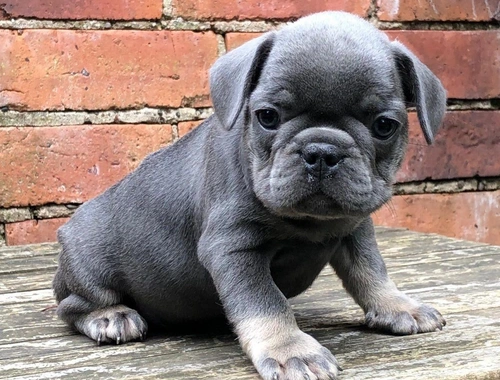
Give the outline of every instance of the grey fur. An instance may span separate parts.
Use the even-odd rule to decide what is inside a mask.
[[[401,335],[440,329],[446,322],[434,308],[420,304],[400,292],[390,280],[377,247],[370,214],[390,199],[394,176],[403,158],[408,136],[406,102],[414,103],[427,141],[432,141],[444,114],[445,93],[438,79],[402,45],[390,42],[385,35],[360,18],[341,12],[325,12],[304,18],[279,31],[266,34],[221,57],[211,70],[211,92],[216,114],[172,146],[153,153],[135,171],[101,195],[80,207],[58,235],[62,250],[54,284],[59,316],[73,327],[97,340],[122,342],[143,338],[148,324],[166,326],[227,316],[243,347],[264,379],[336,378],[339,365],[329,351],[298,329],[287,299],[306,290],[326,264],[331,264],[352,296],[365,311],[368,325]],[[383,141],[372,136],[371,128],[379,115],[398,121],[399,127],[393,136]],[[277,130],[265,130],[258,122],[256,111],[273,108],[281,117]]]

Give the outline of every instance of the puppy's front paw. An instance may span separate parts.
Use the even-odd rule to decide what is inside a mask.
[[[431,332],[442,329],[446,324],[446,322],[442,315],[437,310],[432,307],[418,302],[402,294],[396,300],[382,306],[376,307],[366,313],[365,320],[368,327],[385,331],[399,335],[406,335],[420,333]]]
[[[98,345],[103,342],[119,344],[138,339],[143,340],[147,332],[147,322],[134,310],[122,305],[117,305],[96,310],[74,323],[78,330],[97,342]]]
[[[257,370],[264,380],[331,380],[336,379],[340,368],[335,358],[328,349],[319,344],[315,339],[299,330],[299,331],[287,337],[278,337],[269,342],[254,344],[250,354]]]

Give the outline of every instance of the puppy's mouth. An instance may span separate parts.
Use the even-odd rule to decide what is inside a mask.
[[[330,197],[319,190],[318,192],[305,198],[289,208],[288,215],[290,217],[307,217],[328,220],[342,218],[344,217],[343,212],[339,212],[343,209],[339,204]]]
[[[342,159],[334,170],[330,170],[328,174],[312,175],[311,172],[289,162],[285,165],[281,165],[270,171],[272,175],[260,183],[268,186],[258,186],[256,193],[259,198],[271,212],[280,216],[292,218],[313,218],[323,220],[329,220],[350,217],[361,217],[369,215],[385,203],[391,197],[391,188],[386,182],[379,178],[374,177],[367,165],[357,158],[348,157]]]
[[[371,202],[353,202],[334,198],[320,190],[313,194],[307,196],[288,207],[281,207],[275,210],[283,216],[294,218],[301,218],[305,217],[323,220],[343,219],[347,216],[365,216],[376,210],[378,207],[371,204]],[[370,197],[367,193],[365,197]]]

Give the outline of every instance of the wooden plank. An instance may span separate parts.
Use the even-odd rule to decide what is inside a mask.
[[[231,335],[215,336],[194,336],[154,338],[143,343],[136,343],[120,346],[109,346],[97,347],[90,341],[86,347],[79,346],[75,349],[66,345],[66,350],[44,353],[40,351],[49,345],[37,346],[39,353],[36,357],[4,360],[0,361],[0,373],[7,372],[13,377],[28,378],[28,374],[32,375],[42,373],[51,378],[69,377],[77,379],[92,376],[92,372],[105,369],[105,373],[111,374],[117,378],[137,374],[136,372],[147,369],[141,376],[154,375],[161,375],[170,379],[193,378],[205,378],[207,370],[220,378],[225,378],[222,374],[232,375],[228,378],[246,378],[254,372],[249,365],[241,365],[247,360]],[[459,353],[465,353],[469,361],[488,358],[493,361],[500,346],[500,342],[494,337],[498,329],[498,322],[490,318],[470,316],[456,316],[454,328],[437,333],[398,337],[369,332],[361,327],[336,331],[325,329],[306,330],[323,344],[335,353],[345,371],[346,378],[365,373],[369,379],[370,368],[378,367],[381,373],[377,372],[377,378],[390,378],[396,374],[404,373],[406,378],[416,378],[429,369],[422,365],[443,356],[452,361],[460,357]],[[472,371],[462,356],[461,362],[454,362],[453,372]],[[491,369],[500,371],[500,362]]]
[[[39,270],[20,273],[6,274],[0,276],[0,294],[45,289],[51,288],[52,280],[54,276],[55,270],[51,268],[44,270]]]
[[[299,324],[308,331],[326,328],[330,330],[355,329],[363,329],[362,325],[363,317],[358,307],[347,297],[341,300],[331,297],[316,297],[308,293],[298,298],[306,297],[304,302],[293,302]],[[40,305],[31,313],[26,312],[14,314],[14,317],[2,322],[2,334],[4,339],[0,340],[2,343],[11,342],[16,342],[29,345],[45,337],[58,337],[67,335],[72,333],[55,316],[53,312],[42,313],[45,320],[41,320]],[[491,292],[487,294],[483,293],[480,286],[475,289],[481,295],[476,295],[468,293],[460,294],[460,299],[448,300],[437,304],[447,318],[449,325],[445,330],[451,327],[457,328],[456,322],[453,318],[453,312],[473,315],[477,314],[481,307],[490,309],[494,305],[500,309],[500,295],[498,291]],[[9,349],[0,344],[0,357],[13,357],[8,355]],[[92,348],[93,343],[81,336]],[[20,326],[12,325],[17,321]],[[10,324],[11,328],[4,328]],[[68,347],[63,347],[64,351]]]
[[[17,305],[35,300],[38,301],[40,300],[50,302],[53,300],[53,293],[52,289],[43,289],[27,291],[10,293],[0,294],[0,306],[12,304],[17,304]]]
[[[467,260],[475,265],[469,265],[465,262],[458,260],[452,262],[446,261],[436,264],[418,263],[413,266],[397,267],[390,270],[393,280],[407,293],[420,298],[424,301],[428,302],[441,309],[443,313],[461,308],[460,310],[477,309],[484,305],[496,305],[500,297],[496,297],[495,288],[500,270],[500,264],[489,257],[476,257],[464,256],[461,260]],[[14,336],[9,335],[9,339],[29,339],[30,335],[37,336],[34,331],[42,331],[46,326],[50,326],[57,322],[55,318],[41,318],[41,310],[55,303],[50,289],[15,293],[0,294],[0,304],[3,304],[7,315],[0,322],[0,328],[6,328],[11,325],[22,320],[23,330],[18,330]],[[333,316],[337,314],[338,304],[344,310],[359,310],[352,300],[341,288],[340,282],[330,269],[326,269],[311,288],[304,294],[293,301],[296,308],[305,307],[313,309],[318,313],[317,306],[324,305],[329,314]],[[485,288],[482,284],[477,282],[477,270],[481,270],[481,279],[489,283],[489,288]],[[479,294],[470,301],[470,294],[475,292]],[[7,337],[0,335],[0,342]],[[447,303],[447,299],[453,300]]]
[[[431,250],[425,250],[424,248],[420,251],[416,248],[412,250],[413,245],[403,244],[402,242],[401,247],[388,249],[382,251],[384,257],[388,263],[390,258],[396,258],[399,260],[393,265],[411,265],[417,261],[421,262],[425,261],[434,262],[445,260],[450,260],[459,259],[461,255],[465,256],[473,253],[475,256],[496,255],[499,251],[496,247],[490,246],[471,247],[469,246],[463,247],[459,243],[455,246],[447,243],[437,244],[435,248]],[[0,276],[12,274],[26,274],[33,271],[51,271],[55,273],[57,266],[57,256],[50,255],[16,258],[9,259],[8,265],[0,265]],[[2,283],[2,279],[0,279],[0,284]],[[421,256],[425,253],[425,257]]]
[[[483,247],[486,249],[493,247],[485,244],[479,244],[472,242],[442,238],[436,235],[415,234],[408,236],[391,239],[382,238],[377,241],[380,250],[384,257],[391,257],[395,254],[399,256],[401,255],[416,256],[426,255],[430,253],[437,252],[461,250],[469,248],[478,248]]]
[[[340,379],[500,379],[500,278],[500,248],[403,230],[377,229],[379,244],[384,253],[391,276],[404,291],[438,308],[447,318],[448,324],[442,332],[402,337],[391,336],[371,331],[363,327],[363,313],[341,287],[340,282],[329,268],[325,269],[310,290],[291,301],[300,326],[332,351],[345,369]],[[0,379],[119,379],[126,378],[149,379],[153,378],[184,379],[259,379],[250,362],[243,354],[233,335],[228,332],[175,336],[155,335],[142,342],[96,347],[94,342],[73,332],[57,319],[54,310],[41,311],[54,303],[50,283],[55,269],[58,246],[54,244],[41,247],[0,248],[0,326]]]
[[[7,274],[13,274],[24,273],[41,270],[52,270],[54,273],[57,268],[57,256],[53,255],[49,255],[45,256],[37,256],[29,257],[13,258],[8,260],[7,264],[2,265],[0,268],[0,276]]]
[[[451,313],[473,311],[487,308],[500,307],[500,284],[492,282],[487,286],[481,283],[467,281],[472,278],[472,274],[462,276],[458,272],[455,277],[457,281],[446,285],[425,287],[417,282],[403,288],[408,294],[432,305],[437,308],[446,316]],[[331,325],[337,323],[361,322],[363,317],[360,309],[346,292],[341,289],[338,281],[333,281],[334,275],[321,277],[307,292],[291,301],[297,316],[302,317],[312,325]],[[45,294],[29,293],[34,296],[44,296],[42,300],[35,299],[26,303],[13,303],[2,306],[4,315],[0,322],[0,344],[31,340],[46,336],[55,336],[53,327],[60,326],[59,333],[67,334],[63,324],[57,318],[54,310],[41,311],[55,303],[50,290],[46,290]],[[496,265],[486,277],[499,275],[500,268]],[[13,327],[18,325],[22,327]]]
[[[385,257],[392,257],[392,255],[413,257],[417,256],[421,253],[444,252],[470,248],[474,248],[479,252],[482,247],[492,247],[485,244],[471,242],[440,237],[439,235],[428,235],[411,232],[404,230],[380,230],[378,233],[378,240],[379,246]],[[50,244],[32,245],[20,247],[0,247],[0,275],[11,273],[21,273],[33,270],[38,270],[42,269],[55,270],[57,266],[57,255],[59,251],[59,245],[51,242]],[[3,265],[2,261],[8,261],[9,265]]]
[[[0,248],[0,266],[3,260],[4,261],[10,260],[14,258],[26,258],[38,256],[52,255],[56,255],[59,250],[59,245],[56,243],[43,243],[41,244],[36,244],[21,246],[6,246]]]

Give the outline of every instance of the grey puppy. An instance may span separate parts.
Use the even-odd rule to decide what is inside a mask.
[[[396,334],[410,334],[435,331],[446,324],[438,310],[413,300],[398,290],[389,278],[377,246],[370,214],[389,200],[395,173],[402,161],[408,137],[407,103],[415,106],[426,141],[431,143],[445,112],[445,93],[438,79],[403,44],[392,42],[368,22],[344,12],[324,12],[304,18],[276,32],[268,32],[221,57],[212,68],[210,84],[215,114],[178,142],[147,157],[139,168],[101,195],[83,205],[58,233],[62,249],[54,284],[60,318],[97,342],[123,342],[144,338],[148,325],[168,326],[226,316],[236,332],[242,346],[264,379],[334,379],[340,370],[332,353],[298,328],[288,300],[306,290],[327,264],[331,265],[352,297],[365,310],[367,326]]]

